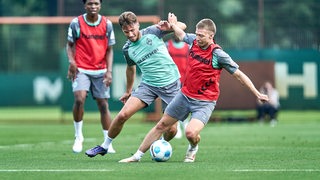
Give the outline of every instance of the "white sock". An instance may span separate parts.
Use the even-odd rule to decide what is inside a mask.
[[[136,158],[134,159],[140,160],[144,154],[142,151],[138,150],[137,151],[133,156]]]
[[[108,130],[103,130],[104,139],[107,139],[108,135]]]
[[[107,135],[106,136],[106,137],[104,141],[101,145],[101,147],[105,148],[103,149],[108,149],[109,146],[112,142],[114,140]]]
[[[83,125],[83,121],[82,120],[78,122],[74,121],[75,135],[76,138],[83,139],[84,137],[83,136],[82,129]]]

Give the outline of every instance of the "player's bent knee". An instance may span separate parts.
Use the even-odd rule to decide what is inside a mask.
[[[157,123],[156,128],[157,131],[165,132],[165,131],[169,130],[170,126],[166,125],[163,123]]]
[[[124,124],[124,123],[132,116],[124,112],[120,112],[117,116],[116,119],[118,123]]]
[[[198,137],[198,134],[192,131],[186,131],[185,134],[187,139],[194,139]]]
[[[74,103],[76,107],[80,107],[84,105],[84,100],[80,98],[76,98],[78,99],[75,99]]]
[[[174,134],[175,135],[177,131],[177,128],[175,126],[171,126],[171,128],[170,126],[166,132],[170,134]]]

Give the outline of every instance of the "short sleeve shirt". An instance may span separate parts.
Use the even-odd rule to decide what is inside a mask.
[[[76,38],[77,40],[80,36],[80,27],[78,18],[74,18],[71,22],[68,29],[68,33],[67,40],[74,43],[76,42]],[[108,46],[112,46],[116,44],[115,37],[112,22],[109,20],[107,20],[107,31],[106,35],[108,38]],[[99,23],[101,20],[101,15],[98,15],[98,19],[96,23]],[[85,19],[85,21],[89,24],[94,26],[96,24],[91,23],[87,21],[86,20],[86,18]],[[86,17],[86,13],[84,16],[85,17]]]
[[[226,52],[219,48],[218,48],[213,51],[212,62],[212,66],[215,68],[223,68],[229,72],[231,74],[233,74],[239,67],[239,65],[235,62],[232,59]],[[190,45],[192,45],[193,41],[196,39],[196,35],[195,34],[187,33],[183,40],[184,41]]]
[[[159,87],[163,87],[168,85],[174,82],[180,78],[180,75],[177,67],[171,57],[162,38],[167,32],[162,31],[154,25],[141,30],[141,38],[135,42],[127,41],[123,48],[124,58],[125,56],[126,61],[129,66],[136,65],[139,67],[142,73],[142,82],[152,86]]]

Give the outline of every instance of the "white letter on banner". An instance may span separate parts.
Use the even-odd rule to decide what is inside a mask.
[[[284,63],[277,62],[275,65],[275,69],[276,87],[279,91],[280,97],[287,98],[288,96],[288,90],[289,86],[298,87],[303,87],[304,91],[304,97],[308,99],[317,98],[318,87],[317,82],[317,64],[313,62],[304,63],[303,66],[303,74],[300,75],[296,74],[288,74],[288,64]]]
[[[47,96],[51,103],[52,103],[56,102],[61,95],[63,87],[61,78],[57,78],[53,84],[51,84],[51,82],[49,78],[47,77],[36,77],[33,82],[33,86],[34,90],[33,89],[34,94],[34,98],[36,102],[40,104],[44,104],[46,98]]]
[[[126,82],[127,84],[126,75],[126,69],[127,65],[125,64],[115,64],[113,68],[113,80],[111,85],[112,91],[112,98],[118,100],[124,93],[126,89]],[[135,78],[134,85],[134,89],[140,83],[141,79],[141,78],[138,74]]]
[[[113,71],[113,80],[111,85],[112,91],[112,98],[116,99],[120,98],[123,94],[126,88],[126,65],[124,64],[114,64]]]

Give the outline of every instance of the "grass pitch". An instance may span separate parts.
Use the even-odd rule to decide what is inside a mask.
[[[285,111],[281,112],[278,125],[272,128],[267,124],[260,124],[255,122],[245,123],[209,123],[201,133],[202,138],[195,163],[182,163],[188,143],[184,136],[182,139],[174,139],[170,142],[173,148],[173,155],[169,161],[161,163],[153,162],[148,151],[139,163],[122,164],[117,161],[127,157],[136,151],[144,136],[155,123],[140,122],[144,115],[138,114],[126,124],[122,132],[112,144],[118,153],[92,158],[85,157],[84,153],[74,154],[71,149],[73,142],[73,124],[70,115],[65,116],[70,119],[61,121],[60,116],[53,113],[54,118],[50,118],[50,111],[34,109],[32,114],[37,114],[37,119],[33,121],[23,119],[23,114],[17,118],[9,117],[12,112],[5,117],[7,110],[1,110],[0,127],[0,179],[105,179],[140,179],[195,179],[199,180],[218,179],[260,179],[320,179],[320,113],[316,111],[305,111],[301,112]],[[84,133],[85,137],[84,150],[102,143],[102,133],[99,121],[90,119],[84,122]],[[98,113],[91,116],[98,118]],[[43,113],[41,119],[39,113]]]

